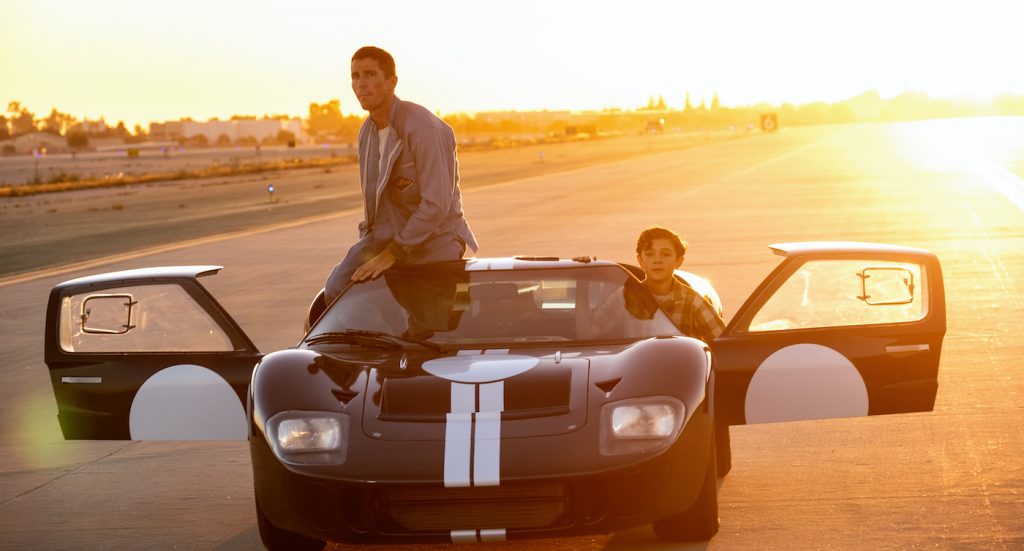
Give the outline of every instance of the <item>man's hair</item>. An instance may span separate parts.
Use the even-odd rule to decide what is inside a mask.
[[[678,258],[683,258],[688,247],[688,243],[677,234],[669,229],[658,226],[651,226],[641,232],[637,241],[636,250],[637,254],[641,254],[642,251],[651,247],[655,239],[665,239],[670,240]]]
[[[352,57],[351,61],[355,61],[360,59],[369,58],[376,61],[384,74],[385,78],[390,78],[396,75],[395,61],[391,54],[384,50],[373,46],[364,46],[357,50]]]

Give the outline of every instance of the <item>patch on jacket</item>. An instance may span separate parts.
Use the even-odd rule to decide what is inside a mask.
[[[404,190],[414,183],[414,181],[410,179],[402,177],[397,178],[395,183],[396,187],[400,190]]]

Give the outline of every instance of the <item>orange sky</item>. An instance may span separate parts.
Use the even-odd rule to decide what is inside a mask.
[[[305,114],[309,102],[340,98],[345,113],[360,112],[348,84],[348,58],[359,45],[374,44],[390,50],[398,61],[399,95],[440,111],[633,108],[646,103],[650,95],[662,94],[670,105],[681,106],[687,90],[697,103],[717,91],[724,105],[841,100],[873,88],[888,97],[910,89],[938,95],[986,97],[999,92],[1024,93],[1024,76],[1019,58],[1024,49],[1024,2],[1009,1],[671,1],[659,2],[545,1],[459,2],[442,0],[371,2],[243,2],[178,0],[171,2],[41,0],[0,2],[0,102],[18,100],[41,117],[55,106],[74,115],[137,123],[191,116],[198,119],[268,113]]]

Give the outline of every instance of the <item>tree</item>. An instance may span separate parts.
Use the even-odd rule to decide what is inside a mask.
[[[231,138],[226,134],[220,134],[216,141],[216,145],[222,147],[231,145]]]
[[[685,102],[684,111],[688,112],[692,110],[693,108],[692,106],[690,93],[688,90],[685,95]]]
[[[8,122],[6,117],[0,114],[0,140],[4,140],[9,138],[10,134],[8,126]]]
[[[65,135],[71,127],[76,121],[75,117],[65,113],[59,112],[56,108],[52,108],[50,113],[47,118],[42,120],[41,129],[43,131],[58,135]]]
[[[343,119],[340,108],[340,100],[333,99],[324,104],[310,103],[309,108],[309,117],[307,123],[311,134],[319,134],[323,133],[332,134],[337,133],[341,128],[343,123]]]
[[[78,131],[73,131],[67,134],[67,143],[69,147],[76,149],[84,148],[88,146],[88,138],[85,133]]]
[[[713,98],[711,104],[711,108],[714,112],[720,108],[720,100],[716,90],[713,95]]]
[[[276,140],[279,143],[289,144],[294,144],[296,137],[294,133],[290,131],[282,129],[277,133]]]
[[[663,95],[659,95],[658,101],[655,107],[658,110],[666,110],[667,106],[663,97]]]
[[[34,114],[24,107],[17,101],[13,101],[9,103],[7,112],[10,116],[11,131],[11,135],[14,136],[35,131]]]

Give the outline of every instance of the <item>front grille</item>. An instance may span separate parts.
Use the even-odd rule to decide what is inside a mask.
[[[383,519],[388,519],[404,532],[437,532],[464,529],[484,528],[539,529],[559,526],[569,521],[570,497],[564,484],[555,482],[505,485],[493,487],[454,488],[423,487],[386,489],[379,494],[377,505]]]

